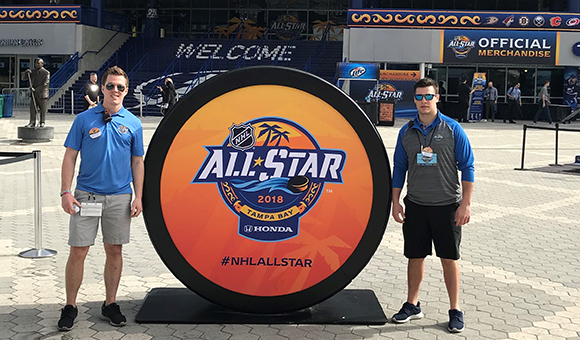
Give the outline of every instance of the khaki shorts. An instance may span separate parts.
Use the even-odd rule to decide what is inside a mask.
[[[116,245],[129,243],[130,239],[131,209],[132,194],[108,195],[109,196],[95,194],[93,199],[93,194],[80,190],[75,190],[74,197],[82,204],[90,201],[103,204],[102,216],[98,217],[83,217],[78,213],[71,216],[69,226],[69,238],[68,245],[76,247],[81,247],[94,245],[100,219],[103,238],[103,242]]]

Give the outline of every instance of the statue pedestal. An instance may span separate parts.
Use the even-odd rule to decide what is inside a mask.
[[[43,142],[47,142],[54,138],[54,128],[46,126],[42,127],[31,128],[23,126],[18,128],[18,138],[22,139],[23,142],[32,143]]]

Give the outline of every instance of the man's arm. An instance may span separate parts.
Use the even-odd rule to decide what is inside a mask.
[[[401,204],[400,203],[400,196],[402,189],[403,188],[399,188],[393,187],[392,190],[392,215],[396,222],[400,223],[404,223],[405,215],[404,210]]]
[[[461,226],[469,223],[471,214],[470,208],[471,206],[472,196],[474,188],[474,182],[466,181],[462,181],[462,201],[455,214],[455,219],[456,225]]]
[[[67,146],[63,160],[61,174],[61,192],[66,191],[70,191],[74,175],[76,160],[78,155],[78,151]],[[73,203],[80,207],[81,205],[74,197],[73,193],[67,193],[62,196],[61,201],[61,205],[64,211],[69,214],[75,214]]]
[[[90,95],[85,95],[84,97],[87,102],[91,105],[93,105],[96,103],[92,102],[92,101],[89,96]]]
[[[141,213],[143,209],[142,200],[143,193],[144,173],[144,162],[142,156],[131,156],[131,166],[132,172],[135,197],[132,204],[131,211],[131,217],[137,217]]]

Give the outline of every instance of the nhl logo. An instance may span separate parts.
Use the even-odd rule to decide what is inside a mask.
[[[254,147],[256,141],[254,133],[254,128],[250,123],[238,125],[234,124],[229,128],[230,132],[229,142],[232,147],[237,150],[243,151]]]

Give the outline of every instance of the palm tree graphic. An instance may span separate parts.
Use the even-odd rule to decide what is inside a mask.
[[[281,127],[275,124],[274,125],[270,125],[266,123],[264,123],[258,127],[262,128],[258,136],[258,138],[267,133],[263,146],[268,146],[268,144],[271,140],[270,138],[273,132],[276,135],[282,133],[278,130],[282,128]]]
[[[288,136],[289,132],[287,131],[279,131],[277,130],[273,132],[272,142],[273,142],[276,140],[277,140],[277,144],[276,142],[275,146],[279,146],[282,139],[283,138],[287,141],[289,142],[289,140]]]

